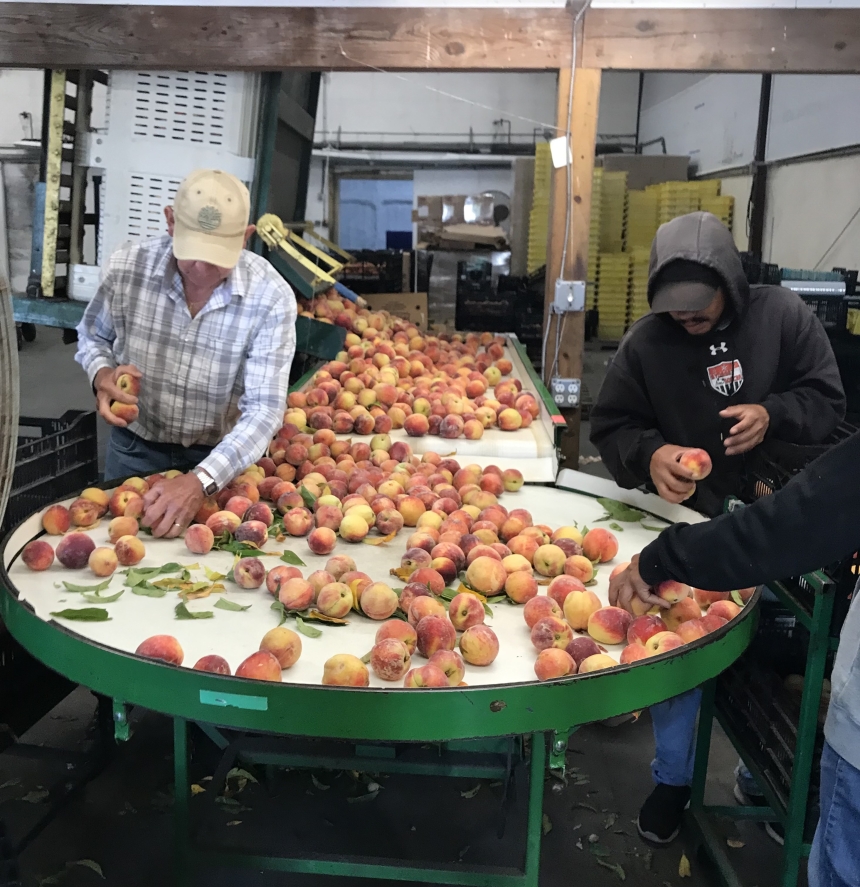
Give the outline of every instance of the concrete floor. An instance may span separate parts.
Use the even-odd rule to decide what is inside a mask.
[[[484,785],[474,798],[461,797],[476,786],[475,780],[447,780],[398,776],[380,780],[384,787],[371,805],[347,803],[356,786],[350,774],[315,773],[293,770],[279,776],[272,785],[250,785],[236,798],[241,806],[205,811],[206,793],[196,796],[192,810],[202,819],[205,840],[224,846],[239,841],[254,841],[259,849],[355,853],[478,864],[520,861],[525,796],[522,792],[510,812],[504,837],[497,838],[501,795],[497,786]],[[649,762],[654,752],[650,721],[646,712],[638,721],[615,727],[588,725],[571,738],[568,762],[574,776],[565,787],[547,785],[545,811],[551,828],[542,840],[541,887],[569,887],[570,883],[610,887],[619,883],[619,875],[598,862],[620,863],[628,883],[657,887],[719,884],[715,872],[696,851],[687,831],[669,848],[651,850],[637,838],[634,823],[639,806],[651,789]],[[66,887],[104,883],[118,887],[172,883],[171,836],[171,730],[169,720],[152,712],[135,711],[132,739],[120,747],[102,773],[77,794],[20,857],[23,886],[61,883]],[[92,398],[86,379],[73,360],[74,346],[63,346],[59,331],[39,328],[37,340],[20,351],[22,415],[57,416],[69,408],[91,408]],[[68,779],[66,764],[26,761],[7,753],[0,755],[0,816],[15,839],[45,812],[44,792]],[[82,751],[92,747],[94,700],[87,690],[78,689],[22,738],[36,745]],[[745,886],[764,887],[775,885],[781,853],[756,825],[742,824],[735,834],[745,845],[732,851]],[[329,878],[210,870],[194,882],[207,887],[289,885],[300,887],[335,883]],[[732,772],[737,758],[725,737],[717,730],[713,741],[709,801],[731,804]],[[211,744],[199,737],[191,776],[203,785],[218,761]],[[608,352],[593,352],[587,357],[586,380],[594,397]],[[684,851],[692,862],[692,877],[680,882],[677,866]],[[73,863],[82,859],[96,862],[105,876],[103,882],[91,868]],[[598,853],[593,853],[587,836],[596,834]]]

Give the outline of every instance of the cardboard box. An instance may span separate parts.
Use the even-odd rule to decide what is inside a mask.
[[[367,294],[363,296],[371,310],[379,311],[383,310],[400,317],[406,318],[422,330],[427,328],[428,312],[428,293],[379,293],[377,294]]]

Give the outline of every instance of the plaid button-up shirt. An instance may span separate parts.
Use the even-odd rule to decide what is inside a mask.
[[[79,343],[76,358],[92,382],[100,368],[134,364],[142,372],[138,419],[128,427],[144,440],[188,446],[209,445],[215,448],[200,465],[221,488],[262,455],[281,421],[288,391],[288,376],[295,350],[296,303],[292,289],[263,258],[245,250],[229,278],[219,285],[194,319],[190,316],[169,236],[165,236],[120,249],[110,257],[97,293],[78,327]]]

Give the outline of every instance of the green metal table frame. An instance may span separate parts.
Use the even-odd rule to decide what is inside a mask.
[[[714,818],[760,822],[779,822],[784,830],[783,861],[778,883],[782,887],[796,887],[801,859],[809,855],[811,844],[805,832],[821,693],[828,655],[837,648],[838,639],[831,637],[834,596],[827,579],[819,572],[805,577],[815,592],[812,613],[783,583],[773,582],[768,587],[810,634],[788,803],[784,804],[774,791],[756,759],[716,706],[716,677],[705,684],[699,722],[690,811],[694,828],[706,851],[716,865],[727,887],[743,887],[726,850],[726,845],[714,827]],[[714,716],[763,791],[768,807],[705,805],[704,800],[712,727]]]
[[[469,885],[514,885],[537,887],[541,828],[546,736],[550,741],[550,768],[563,770],[569,734],[580,725],[646,707],[701,685],[729,666],[747,647],[758,623],[755,605],[747,607],[737,621],[674,654],[665,654],[638,664],[552,682],[445,689],[421,692],[259,682],[204,673],[151,661],[88,641],[64,627],[38,618],[26,603],[19,601],[4,569],[0,568],[0,615],[14,637],[28,651],[60,674],[114,700],[114,723],[117,739],[129,738],[128,706],[139,705],[174,718],[175,780],[175,817],[178,867],[184,878],[196,863],[238,864],[283,871],[307,872]],[[189,840],[188,722],[272,735],[390,743],[440,743],[531,736],[529,805],[524,868],[520,871],[417,865],[402,861],[371,859],[345,861],[341,858],[290,858],[253,854],[196,852]],[[385,770],[381,761],[373,770]]]
[[[533,366],[525,348],[516,335],[512,333],[508,335],[511,346],[518,354],[535,388],[548,412],[554,433],[554,443],[557,449],[560,445],[561,437],[567,429],[567,421],[559,409],[542,379]]]

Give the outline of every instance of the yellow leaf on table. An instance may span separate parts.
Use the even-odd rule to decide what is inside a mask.
[[[343,625],[349,624],[348,620],[341,618],[329,616],[315,609],[309,609],[303,618],[332,624]]]
[[[396,532],[383,536],[370,538],[366,537],[362,541],[366,544],[377,546],[378,545],[384,544],[393,540],[397,534]]]
[[[207,578],[212,582],[216,582],[222,579],[226,579],[226,574],[219,573],[213,570],[208,567],[204,566],[204,571]]]
[[[390,570],[390,574],[395,576],[405,582],[406,582],[414,571],[406,567],[400,567],[398,568],[393,568]]]
[[[460,583],[457,589],[457,594],[469,594],[476,597],[483,603],[487,603],[487,598],[482,594],[470,588],[464,584]]]

